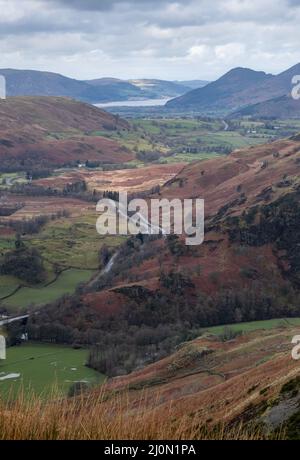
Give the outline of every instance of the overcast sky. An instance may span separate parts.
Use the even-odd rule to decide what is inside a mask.
[[[124,78],[203,79],[215,79],[233,67],[241,66],[278,73],[300,61],[300,0],[17,0],[0,0],[0,37],[1,67],[49,70],[77,78],[85,79],[109,76]]]

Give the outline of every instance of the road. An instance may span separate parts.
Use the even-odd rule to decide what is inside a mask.
[[[229,127],[228,123],[224,120],[222,120],[222,122],[224,126],[224,131],[228,131]]]
[[[136,216],[140,219],[140,225],[141,231],[146,234],[157,234],[162,233],[165,238],[166,232],[162,227],[153,225],[141,214],[137,212]],[[88,284],[89,287],[93,287],[103,276],[109,274],[112,269],[116,260],[120,254],[118,250],[111,258],[103,270],[94,278]],[[118,206],[118,212],[123,218],[124,216],[129,222],[131,218]],[[152,233],[151,232],[152,229]]]
[[[15,183],[17,181],[21,179],[25,179],[24,178],[23,176],[18,176],[16,177],[8,177],[4,180],[6,180],[6,185],[10,187],[12,187]]]
[[[29,318],[29,316],[28,314],[26,315],[15,317],[9,317],[3,320],[0,320],[0,327],[14,322]]]
[[[161,227],[160,226],[156,226],[149,222],[142,214],[136,212],[136,216],[140,219],[140,226],[141,232],[143,232],[146,234],[158,234],[162,233],[165,237],[166,231]],[[118,213],[124,217],[129,221],[132,219],[124,212],[119,207],[118,209]]]
[[[142,214],[138,213],[136,214],[140,219],[140,224],[141,230],[147,233],[151,234],[151,229],[154,234],[162,233],[165,238],[167,232],[161,227],[152,225]],[[119,254],[118,250],[111,258],[103,270],[93,279],[88,284],[89,287],[92,287],[97,282],[104,276],[108,274],[112,269],[116,260]],[[0,320],[0,327],[23,319],[29,318],[29,314],[12,318],[8,317],[8,318],[4,320]],[[130,217],[124,212],[119,207],[118,210],[119,214],[126,218],[130,222]]]

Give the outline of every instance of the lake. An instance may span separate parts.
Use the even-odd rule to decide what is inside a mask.
[[[119,107],[146,107],[163,106],[170,100],[172,99],[169,98],[165,98],[161,99],[152,99],[138,100],[120,101],[116,101],[96,104],[94,105],[100,108]]]

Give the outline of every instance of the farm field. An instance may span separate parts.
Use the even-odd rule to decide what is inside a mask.
[[[160,156],[160,162],[173,163],[179,161],[183,161],[188,163],[198,160],[212,158],[221,154],[225,154],[237,148],[241,148],[264,143],[274,138],[274,131],[266,129],[256,133],[250,132],[256,125],[236,125],[230,126],[225,130],[226,123],[220,119],[182,118],[134,118],[130,120],[133,130],[125,131],[119,131],[108,134],[101,131],[92,133],[93,136],[97,135],[101,136],[105,135],[118,142],[124,147],[135,153],[139,159],[139,153],[146,152],[157,152]],[[128,164],[134,165],[136,160],[132,160]]]
[[[224,131],[224,122],[221,120],[207,119],[203,120],[199,119],[173,119],[151,120],[137,119],[132,122],[138,131],[144,131],[144,136],[150,135],[152,140],[156,139],[161,143],[165,144],[170,152],[175,155],[180,153],[189,154],[189,150],[194,150],[195,158],[191,155],[186,156],[186,161],[189,162],[202,158],[197,158],[197,154],[205,154],[215,156],[219,153],[225,153],[233,149],[245,147],[265,142],[271,136],[265,135],[264,138],[238,132],[237,130],[232,131],[229,129]],[[204,155],[204,159],[208,158]]]
[[[87,269],[94,270],[99,268],[98,252],[104,243],[110,247],[117,247],[125,238],[121,236],[100,236],[96,230],[96,223],[97,215],[95,211],[78,217],[71,217],[58,220],[50,223],[44,227],[38,235],[27,236],[25,240],[38,250],[46,261],[51,264],[56,264],[63,268]]]
[[[26,183],[26,176],[24,172],[20,172],[22,173],[0,173],[0,190],[4,189],[13,185],[17,183],[19,184]]]
[[[0,277],[0,299],[2,299],[10,295],[18,288],[21,283],[18,279],[12,276],[3,275],[1,276]]]
[[[209,153],[177,153],[173,155],[160,158],[159,162],[162,164],[169,164],[187,163],[191,163],[206,160],[213,158],[216,158],[221,156],[221,154],[213,153],[215,154]]]
[[[22,240],[25,247],[36,249],[42,258],[47,277],[41,284],[31,285],[15,277],[4,275],[0,275],[0,307],[6,308],[10,313],[25,309],[31,306],[39,306],[58,299],[65,294],[71,294],[75,292],[77,286],[82,283],[88,282],[99,268],[99,251],[104,244],[112,249],[118,246],[123,242],[125,237],[111,236],[100,236],[96,230],[96,216],[95,205],[91,204],[92,210],[86,208],[85,212],[78,215],[77,210],[67,217],[51,220],[36,234],[29,234],[23,235]],[[0,251],[2,255],[15,249],[15,234],[10,235],[0,235]],[[38,211],[42,214],[45,208],[41,207]]]
[[[149,119],[137,118],[130,121],[132,129],[128,130],[119,130],[109,133],[102,131],[91,132],[91,136],[105,136],[116,141],[134,154],[136,158],[126,163],[119,165],[119,169],[110,171],[103,171],[101,165],[97,168],[68,169],[56,170],[51,177],[35,180],[34,184],[61,190],[68,184],[83,180],[85,181],[89,190],[101,191],[110,190],[134,192],[149,190],[157,185],[161,185],[177,173],[184,164],[208,159],[228,154],[233,150],[257,145],[273,139],[274,133],[265,129],[253,135],[251,131],[259,125],[251,125],[246,123],[224,129],[226,125],[224,121],[211,119]]]
[[[149,190],[153,185],[162,184],[169,174],[176,173],[177,163],[189,163],[225,155],[233,150],[261,144],[275,139],[279,134],[292,133],[299,127],[294,124],[292,125],[287,121],[278,122],[276,129],[264,122],[238,121],[232,121],[230,125],[221,119],[199,118],[160,118],[154,119],[135,118],[130,120],[131,129],[122,129],[110,131],[101,130],[89,132],[93,138],[100,137],[115,141],[124,149],[131,153],[132,158],[122,163],[120,156],[120,164],[111,171],[108,164],[108,172],[102,163],[92,169],[65,168],[54,171],[50,177],[32,182],[37,185],[54,188],[61,190],[66,184],[81,180],[85,180],[89,190],[102,191],[106,189],[117,190],[123,189],[136,191]],[[19,173],[3,174],[0,178],[2,189],[9,189],[15,184],[25,183],[24,172],[20,171]],[[17,212],[20,218],[29,213],[29,205]],[[33,216],[37,212],[34,207],[34,199],[31,203]],[[65,133],[56,133],[56,137],[64,137]],[[151,175],[148,177],[143,177],[142,171]],[[159,169],[165,164],[166,170]],[[174,165],[175,169],[167,170]],[[151,169],[143,169],[147,165]],[[157,183],[154,179],[154,174],[156,175]],[[134,172],[136,168],[140,172]]]
[[[7,231],[6,222],[27,220],[43,216],[54,216],[35,233],[23,233],[21,237],[23,246],[28,249],[35,249],[41,258],[45,272],[44,281],[34,285],[15,277],[4,275],[0,275],[0,307],[10,313],[22,311],[31,307],[38,307],[56,300],[64,295],[74,293],[79,284],[88,282],[97,270],[101,269],[99,258],[99,251],[104,244],[111,249],[117,247],[124,241],[124,237],[114,236],[100,236],[96,230],[97,213],[95,209],[96,204],[78,199],[46,196],[26,196],[8,194],[3,198],[7,206],[17,206],[17,211],[10,216],[2,217],[2,224],[0,235],[0,251],[3,258],[8,252],[13,252],[16,247],[16,233]],[[99,171],[86,173],[86,180],[90,187],[107,189],[117,191],[125,190],[129,192],[149,190],[170,180],[183,168],[183,163],[174,165],[155,165],[139,169],[103,172]],[[62,216],[55,218],[58,212],[67,212]],[[67,175],[65,180],[69,183],[71,177]]]
[[[0,397],[5,398],[16,395],[20,389],[29,395],[34,393],[38,396],[50,396],[54,388],[60,393],[66,394],[73,383],[81,381],[91,384],[100,384],[105,380],[105,376],[85,366],[88,355],[88,350],[84,349],[75,350],[69,347],[55,345],[33,344],[29,343],[18,347],[11,347],[7,349],[7,359],[4,361],[0,361]]]
[[[91,270],[70,269],[61,273],[56,281],[49,285],[34,287],[22,287],[13,295],[5,299],[2,303],[7,307],[10,312],[20,311],[29,307],[34,307],[43,305],[54,301],[67,294],[72,294],[80,283],[88,282],[95,272]]]
[[[218,335],[222,334],[226,329],[231,331],[235,333],[246,333],[254,331],[263,330],[268,330],[280,327],[300,326],[300,318],[282,318],[280,319],[275,319],[249,322],[232,324],[224,326],[223,325],[212,327],[205,329],[207,332]]]
[[[9,194],[3,197],[2,204],[11,206],[16,205],[21,205],[19,210],[16,211],[13,215],[9,216],[1,217],[1,221],[4,223],[11,220],[16,220],[31,219],[43,215],[49,216],[57,214],[59,212],[67,211],[72,216],[81,216],[89,211],[95,210],[95,206],[92,204],[76,198],[43,196],[29,196]]]
[[[11,276],[7,276],[3,275],[4,276],[0,276],[0,299],[2,299],[10,295],[17,289],[20,284],[18,280],[15,278]]]

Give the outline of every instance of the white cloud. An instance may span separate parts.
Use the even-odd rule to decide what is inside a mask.
[[[94,78],[104,76],[114,76],[124,78],[154,77],[176,79],[201,78],[214,79],[235,66],[246,66],[271,72],[278,72],[300,61],[300,7],[300,0],[219,0],[215,2],[207,0],[12,0],[0,0],[1,15],[0,20],[1,67],[32,68],[55,71],[79,78]]]
[[[207,56],[210,51],[210,48],[206,45],[194,45],[196,46],[192,46],[188,51],[188,57],[191,61],[201,59]]]
[[[219,59],[226,60],[226,61],[242,57],[245,55],[245,45],[241,43],[228,43],[228,44],[216,46],[214,50],[216,58]]]

